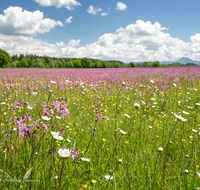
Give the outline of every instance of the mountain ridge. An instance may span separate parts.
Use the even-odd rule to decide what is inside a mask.
[[[193,63],[199,65],[200,63],[200,61],[189,59],[191,58],[185,57],[183,57],[175,61],[161,61],[160,64],[167,64],[178,63],[182,64]],[[144,62],[135,62],[133,63],[138,64],[142,63]]]

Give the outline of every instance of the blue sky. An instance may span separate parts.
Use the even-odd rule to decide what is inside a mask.
[[[17,54],[33,54],[60,57],[73,57],[80,58],[84,57],[101,59],[106,60],[119,60],[127,63],[131,61],[153,61],[157,60],[161,61],[168,60],[174,61],[182,57],[188,57],[195,60],[200,60],[200,18],[199,14],[200,0],[194,0],[124,0],[120,1],[114,0],[89,0],[85,1],[81,0],[7,0],[5,1],[0,1],[0,48],[8,51],[10,55]]]

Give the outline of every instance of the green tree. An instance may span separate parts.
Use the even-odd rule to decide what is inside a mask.
[[[15,68],[17,67],[18,61],[15,61],[11,63],[11,65],[14,69]]]
[[[24,58],[24,54],[20,54],[19,60],[23,59]]]
[[[62,68],[63,67],[63,63],[59,60],[57,62],[58,68]]]
[[[9,54],[5,51],[1,49],[0,50],[0,67],[1,67],[13,61],[12,60],[12,59]]]
[[[95,68],[101,68],[102,67],[101,62],[100,60],[99,60],[95,62]]]
[[[107,61],[103,61],[101,62],[102,68],[107,68],[108,66],[108,65]]]
[[[30,60],[28,63],[30,68],[31,67],[33,66],[33,62]]]
[[[18,61],[18,58],[17,54],[12,56],[12,61],[15,62],[13,61]]]
[[[81,63],[82,67],[87,68],[88,68],[92,67],[92,63],[90,59],[86,58],[82,58],[81,61]]]
[[[51,60],[49,64],[50,68],[54,68],[55,66],[55,64],[53,60]]]
[[[75,68],[80,68],[81,66],[81,61],[78,59],[77,59],[73,61],[73,64]]]
[[[120,68],[120,63],[119,62],[115,62],[111,65],[115,68]]]
[[[128,63],[130,64],[130,67],[135,67],[135,63],[133,62]]]
[[[24,58],[20,60],[18,64],[18,67],[28,67],[29,65],[26,59]]]
[[[161,66],[159,61],[156,61],[152,63],[152,67],[160,67]]]

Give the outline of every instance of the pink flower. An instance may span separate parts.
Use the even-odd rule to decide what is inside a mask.
[[[79,150],[78,149],[74,150],[74,147],[71,151],[70,157],[74,160],[77,156],[78,158]]]
[[[49,131],[47,125],[46,124],[42,124],[42,128],[44,128],[44,130]]]

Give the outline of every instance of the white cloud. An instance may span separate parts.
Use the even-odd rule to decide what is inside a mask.
[[[102,10],[103,9],[99,8],[98,9],[93,7],[91,4],[87,11],[88,13],[92,14],[96,14],[97,12],[101,12]]]
[[[120,10],[125,11],[127,7],[127,5],[121,2],[118,2],[116,6],[116,9]]]
[[[101,13],[101,16],[105,16],[109,14],[107,13]]]
[[[62,22],[53,20],[53,19],[48,18],[44,18],[43,12],[40,12],[39,10],[32,12],[30,12],[26,10],[23,11],[21,7],[14,7],[10,6],[10,7],[4,10],[4,15],[0,14],[0,32],[1,34],[10,35],[24,35],[26,36],[31,35],[35,35],[38,33],[44,33],[48,32],[53,28],[57,26],[63,27],[61,26],[63,26]]]
[[[62,42],[56,42],[56,45],[62,47],[63,46],[67,46],[63,43],[65,42],[60,41]]]
[[[71,18],[72,20],[73,16],[71,16],[67,19],[66,19],[65,23],[71,23]]]
[[[80,46],[80,41],[82,40],[78,39],[80,40],[71,39],[68,43],[68,45],[73,47],[76,46]]]
[[[102,59],[112,59],[119,60],[123,61],[127,63],[131,61],[135,62],[138,61],[151,61],[160,60],[158,61],[170,60],[174,61],[182,57],[188,57],[195,60],[200,60],[200,34],[196,34],[191,36],[189,44],[177,38],[172,38],[169,33],[166,32],[167,28],[161,26],[159,22],[151,23],[150,21],[146,22],[137,19],[136,23],[128,25],[124,28],[118,28],[115,32],[111,33],[106,33],[98,38],[98,40],[93,43],[87,44],[83,46],[80,46],[80,39],[77,40],[71,39],[66,46],[64,42],[58,42],[54,44],[50,44],[44,41],[40,40],[36,38],[24,36],[12,36],[0,35],[0,48],[8,51],[11,55],[16,54],[32,54],[52,56],[59,57],[76,57],[74,58],[88,57]]]
[[[35,0],[35,2],[39,3],[40,6],[56,6],[58,8],[64,7],[68,9],[69,10],[73,10],[75,6],[81,6],[81,4],[75,0]]]

